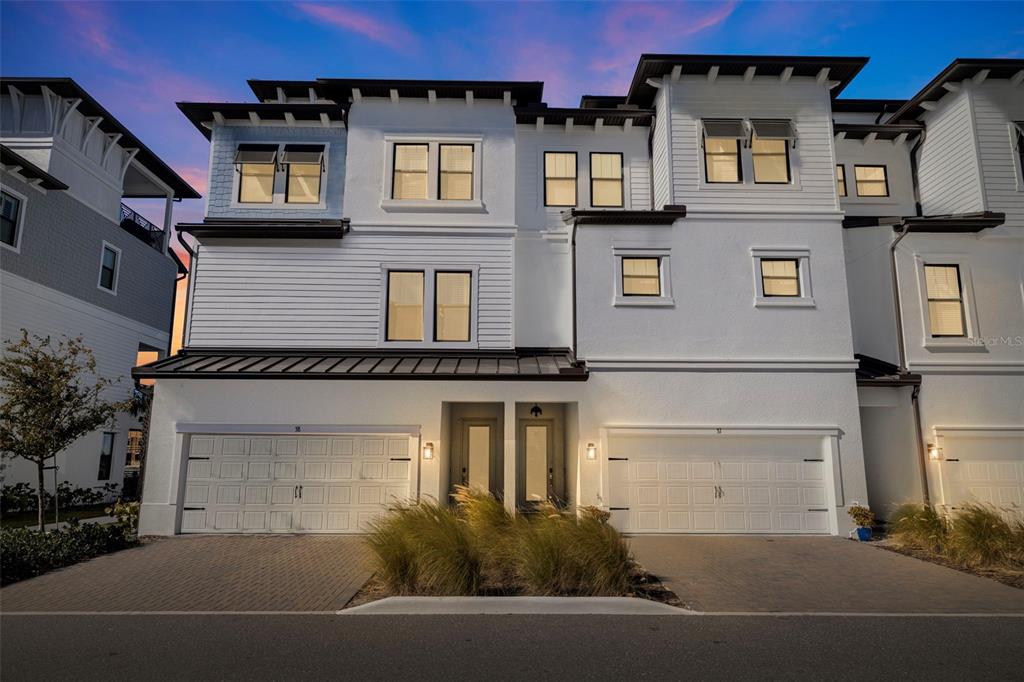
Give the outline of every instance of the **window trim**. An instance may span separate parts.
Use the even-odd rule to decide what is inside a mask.
[[[945,350],[962,351],[968,350],[985,351],[985,346],[977,341],[981,336],[972,279],[970,259],[962,253],[938,252],[927,252],[914,254],[919,297],[922,342],[922,346],[931,351],[941,351]],[[932,336],[928,304],[927,283],[925,265],[957,265],[959,274],[961,289],[962,311],[965,327],[965,336]]]
[[[542,153],[542,160],[543,206],[547,208],[561,209],[579,207],[579,163],[578,152],[575,150],[544,149]],[[546,158],[548,154],[572,154],[574,161],[575,173],[573,177],[574,185],[574,204],[549,204],[547,193],[547,179],[548,181]],[[557,177],[551,179],[562,180],[570,178]]]
[[[233,142],[236,155],[240,145],[257,144],[272,146],[276,145],[278,149],[275,159],[275,166],[272,202],[240,202],[241,174],[240,164],[232,162],[232,196],[230,210],[246,210],[269,211],[273,210],[290,211],[308,211],[319,212],[327,209],[327,192],[330,176],[330,153],[332,142],[327,140],[313,140],[300,142],[295,140],[284,141],[278,140],[261,141],[240,140]],[[287,201],[287,170],[280,160],[286,146],[296,144],[309,144],[323,147],[321,166],[320,187],[320,199],[318,203],[296,203]]]
[[[447,347],[451,344],[468,343],[473,339],[473,333],[474,287],[474,280],[473,271],[466,269],[456,269],[452,268],[440,269],[434,270],[433,277],[433,304],[432,308],[433,326],[433,331],[432,338],[435,344],[443,344]],[[437,282],[439,274],[464,274],[468,275],[470,279],[469,294],[469,318],[467,322],[467,338],[463,340],[442,340],[438,338],[437,331],[437,323],[439,311],[436,292],[437,292]]]
[[[385,145],[380,208],[386,212],[459,213],[488,213],[487,208],[483,200],[484,192],[482,174],[483,136],[438,134],[410,135],[385,135],[383,141]],[[428,144],[427,199],[394,199],[394,147],[398,144]],[[473,146],[473,200],[441,200],[439,187],[440,171],[440,153],[439,146],[444,144]]]
[[[802,247],[752,247],[751,252],[755,288],[754,295],[754,308],[772,308],[817,307],[813,296],[811,272],[809,263],[810,257],[810,249]],[[799,291],[799,296],[764,295],[762,269],[761,264],[762,260],[796,260]]]
[[[626,203],[625,184],[625,176],[624,153],[620,152],[590,151],[588,157],[589,165],[590,187],[590,206],[596,208],[624,208]],[[595,179],[604,181],[613,180],[615,178],[595,178],[593,170],[594,166],[593,161],[594,154],[605,155],[613,155],[619,157],[620,178],[618,178],[620,187],[620,204],[603,204],[599,205],[594,202],[594,183]],[[577,189],[578,187],[578,177],[577,179]]]
[[[782,141],[784,144],[784,148],[786,164],[786,181],[757,181],[755,157],[755,153],[753,148],[755,136],[752,132],[750,146],[751,172],[753,185],[788,185],[792,183],[792,169],[789,140],[778,138],[764,138],[770,141]]]
[[[100,450],[100,454],[97,472],[97,481],[109,481],[113,470],[113,458],[115,450],[117,432],[107,431],[103,431],[101,435]],[[110,451],[108,455],[104,453],[104,445],[108,434],[110,437]],[[103,470],[103,458],[107,458],[106,476],[102,476]]]
[[[389,262],[380,264],[380,316],[377,348],[413,349],[474,349],[479,347],[479,333],[478,329],[480,266],[475,264],[444,262],[428,263],[418,262]],[[387,336],[388,292],[389,274],[389,272],[422,272],[424,276],[424,299],[423,310],[424,320],[422,341],[388,341]],[[470,294],[470,341],[435,341],[436,303],[436,272],[456,272],[469,273],[471,281]]]
[[[888,179],[888,171],[887,164],[854,164],[854,186],[857,197],[872,200],[876,200],[890,198],[891,194]],[[862,195],[860,192],[859,181],[857,178],[857,168],[883,168],[885,191],[885,195]],[[877,183],[877,181],[864,181],[866,182]]]
[[[18,214],[15,223],[15,239],[13,245],[0,241],[0,246],[15,253],[20,253],[20,247],[23,241],[24,225],[24,218],[28,201],[27,197],[14,190],[5,183],[2,191],[18,200],[19,202]]]
[[[637,244],[613,246],[612,252],[613,260],[613,307],[674,307],[675,303],[672,293],[671,260],[671,247],[662,245]],[[658,258],[660,283],[660,296],[628,295],[623,293],[623,258]]]
[[[114,245],[104,240],[101,247],[99,270],[97,281],[97,288],[100,290],[112,295],[117,295],[117,291],[120,281],[120,268],[122,264],[122,250]],[[103,257],[108,249],[115,253],[115,260],[113,280],[113,287],[108,289],[102,285],[103,275]]]
[[[448,142],[438,142],[437,183],[437,192],[436,196],[437,200],[445,203],[456,202],[474,201],[476,198],[476,188],[475,184],[476,176],[476,158],[477,150],[475,145],[467,143]],[[470,172],[471,180],[471,195],[469,199],[447,199],[441,197],[442,185],[441,181],[442,173],[446,172],[456,174],[466,174],[462,171],[444,171],[441,166],[441,152],[444,147],[458,147],[461,146],[466,146],[470,147],[473,161],[473,167]],[[428,157],[428,170],[429,168],[429,155]]]
[[[842,175],[840,186],[840,182],[839,173],[837,172],[835,178],[836,180],[837,194],[839,198],[844,199],[848,197],[848,186],[844,162],[835,164],[836,171],[841,171]],[[842,191],[838,190],[841,186]]]

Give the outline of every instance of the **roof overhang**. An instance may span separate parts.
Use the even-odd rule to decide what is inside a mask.
[[[5,145],[0,145],[0,162],[5,170],[19,176],[29,184],[47,190],[64,190],[69,189],[67,185],[21,156]]]
[[[1,77],[0,86],[5,89],[12,86],[25,94],[41,94],[43,87],[59,96],[81,100],[77,106],[77,111],[90,118],[99,118],[98,127],[104,133],[121,136],[117,143],[124,148],[139,149],[132,162],[139,164],[172,190],[176,198],[192,199],[201,198],[200,194],[193,188],[104,108],[87,92],[71,78],[9,77]]]
[[[922,379],[920,374],[900,371],[898,366],[880,359],[861,354],[855,354],[855,358],[858,362],[858,366],[855,370],[857,385],[863,387],[892,387],[917,386],[921,384]]]
[[[562,218],[564,222],[579,225],[669,225],[686,216],[686,207],[681,205],[666,205],[662,210],[584,209],[572,209],[562,212]]]
[[[1019,87],[1024,79],[1024,59],[987,59],[966,58],[955,60],[919,91],[914,97],[907,101],[889,117],[888,122],[919,118],[940,99],[949,92],[945,85],[960,82],[967,79],[973,79],[979,82],[985,79],[1013,79]]]
[[[620,95],[581,95],[579,107],[587,109],[592,108],[602,109],[613,108],[617,108],[626,104],[626,96]]]
[[[907,99],[880,99],[848,98],[837,98],[832,101],[832,111],[836,112],[853,113],[883,113],[889,111],[894,111],[906,103]]]
[[[435,98],[450,99],[488,99],[506,101],[513,105],[520,106],[541,103],[543,93],[543,81],[486,81],[464,80],[402,80],[380,79],[339,79],[325,78],[318,80],[326,97],[343,104],[366,97],[381,98],[406,98],[429,99]]]
[[[601,109],[597,108],[554,108],[543,106],[532,106],[530,107],[516,107],[515,112],[516,124],[562,124],[600,126],[650,126],[653,119],[653,111],[648,109],[624,108]]]
[[[132,369],[134,379],[335,379],[386,380],[585,381],[589,377],[585,364],[577,362],[569,349],[547,349],[521,348],[505,351],[454,351],[347,349],[332,351],[301,349],[186,349],[174,356]]]
[[[742,76],[748,79],[757,76],[770,76],[785,80],[795,77],[814,77],[825,83],[834,83],[830,94],[835,98],[849,83],[868,61],[867,57],[754,56],[724,55],[643,54],[640,58],[626,99],[627,103],[651,107],[657,89],[647,81],[669,75],[676,77],[688,75],[698,75],[716,78],[722,76]]]
[[[890,141],[905,140],[917,137],[925,130],[924,125],[915,123],[901,124],[860,124],[835,122],[833,126],[833,131],[837,138],[852,140],[885,140]]]
[[[905,217],[893,216],[848,216],[843,219],[842,226],[847,229],[865,227],[890,226],[897,232],[906,231],[912,233],[977,233],[985,229],[997,227],[1005,222],[1005,213],[985,212],[929,216],[909,216]]]
[[[279,103],[210,103],[180,102],[176,105],[193,125],[209,139],[211,135],[212,125],[236,121],[251,125],[264,121],[282,122],[293,125],[297,122],[316,123],[326,127],[334,123],[344,123],[346,113],[344,108],[332,102]]]
[[[263,102],[278,102],[290,100],[307,99],[310,103],[323,100],[322,84],[315,80],[273,80],[249,79],[247,82],[256,97]]]
[[[197,239],[230,238],[269,239],[341,239],[349,229],[349,219],[315,220],[256,220],[234,219],[208,219],[201,223],[182,223],[177,225],[177,231],[190,234]]]

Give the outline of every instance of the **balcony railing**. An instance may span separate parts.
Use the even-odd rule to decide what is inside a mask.
[[[122,203],[120,207],[120,226],[124,229],[162,254],[165,249],[167,236],[165,231],[138,213]]]

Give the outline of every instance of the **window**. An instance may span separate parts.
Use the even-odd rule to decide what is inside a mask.
[[[623,155],[619,153],[602,153],[592,152],[590,156],[591,184],[591,205],[597,207],[623,207],[624,203],[623,180]]]
[[[788,184],[790,180],[789,147],[796,139],[796,132],[791,121],[782,120],[751,119],[752,137],[751,143],[754,178],[755,184]]]
[[[622,295],[627,296],[661,296],[660,258],[646,258],[624,257],[622,261]]]
[[[429,144],[394,144],[394,163],[392,193],[392,199],[428,199],[428,158]]]
[[[423,311],[424,307],[424,271],[389,271],[388,276],[387,309],[387,324],[386,341],[422,341],[424,337]]]
[[[742,173],[740,157],[740,141],[746,137],[746,131],[742,120],[702,120],[706,183],[741,183]]]
[[[321,182],[323,167],[323,145],[291,145],[285,145],[281,160],[286,170],[286,187],[285,202],[289,203],[320,204]]]
[[[277,153],[277,145],[253,144],[240,144],[236,152],[235,164],[239,171],[239,181],[238,202],[243,203],[273,203]]]
[[[110,477],[114,444],[116,434],[111,432],[103,432],[97,477],[98,480],[109,480]]]
[[[544,156],[545,174],[545,185],[544,194],[545,206],[575,206],[577,202],[577,156],[575,152],[545,152]]]
[[[764,297],[800,297],[799,263],[798,259],[779,259],[761,258],[760,263],[761,267],[762,289]]]
[[[855,165],[855,179],[857,195],[864,197],[889,197],[886,166],[882,165],[874,166],[876,165],[867,166]]]
[[[838,192],[838,196],[843,197],[847,197],[847,188],[845,174],[845,168],[843,164],[836,164],[836,179]]]
[[[138,468],[141,464],[143,444],[143,431],[140,429],[129,429],[128,434],[128,440],[126,450],[126,467]]]
[[[964,313],[963,294],[961,283],[959,265],[930,265],[926,264],[924,268],[925,274],[930,335],[934,337],[966,337],[966,322]]]
[[[1024,121],[1015,121],[1011,123],[1011,135],[1015,147],[1018,160],[1018,189],[1024,190]]]
[[[18,234],[21,214],[22,200],[4,190],[0,195],[0,242],[9,246],[17,248],[18,243]]]
[[[435,341],[455,341],[468,342],[470,338],[471,300],[471,272],[441,272],[435,273]]]
[[[101,259],[99,281],[99,288],[112,292],[116,291],[118,269],[120,252],[117,248],[105,243],[104,242],[101,255]]]
[[[439,166],[439,199],[444,200],[473,200],[473,184],[474,150],[473,145],[461,144],[441,144],[439,153],[440,157]]]

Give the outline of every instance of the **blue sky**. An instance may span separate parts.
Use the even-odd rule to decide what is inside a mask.
[[[387,3],[11,2],[0,2],[0,64],[5,75],[71,76],[202,192],[206,186],[207,142],[173,106],[177,100],[210,101],[252,100],[246,78],[381,77],[543,80],[550,105],[574,105],[581,94],[624,93],[640,52],[843,55],[871,57],[871,62],[843,95],[851,97],[905,97],[911,95],[955,57],[1024,57],[1024,12],[1020,3],[956,2],[917,3],[823,2],[568,2]],[[202,203],[190,202],[178,212],[179,219],[198,217]]]

